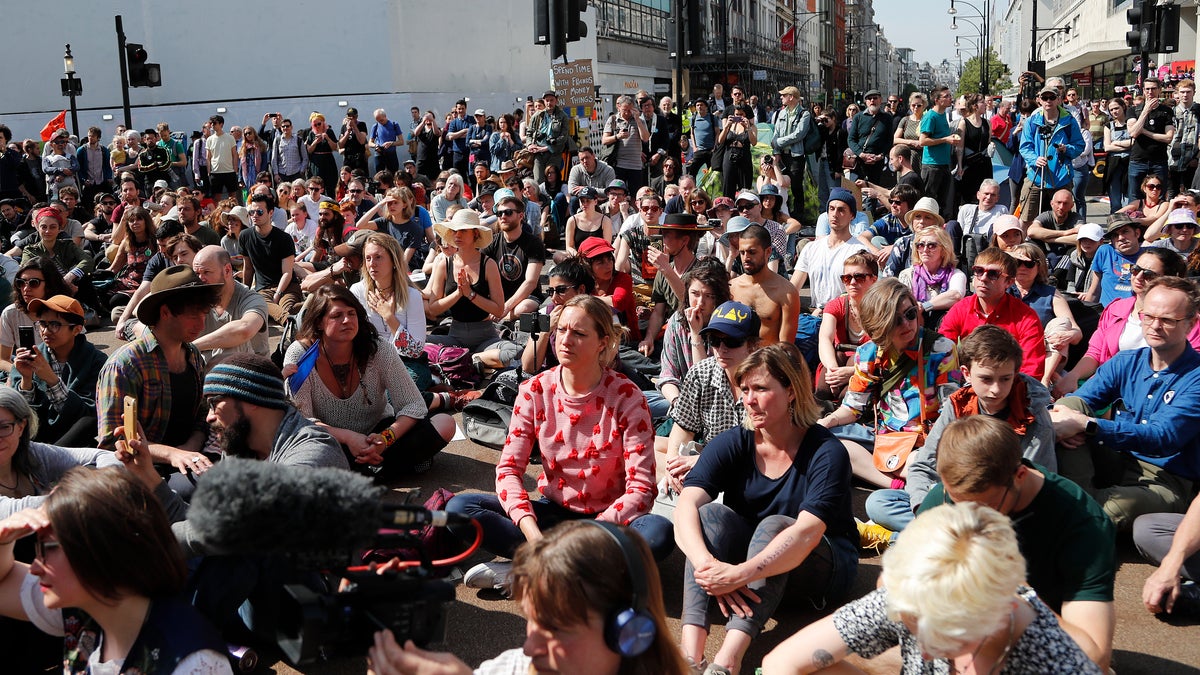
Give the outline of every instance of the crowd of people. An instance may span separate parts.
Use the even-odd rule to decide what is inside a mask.
[[[95,127],[81,143],[59,129],[36,163],[0,124],[0,236],[10,248],[0,259],[12,295],[0,325],[0,613],[50,632],[98,630],[101,648],[70,653],[80,663],[136,663],[159,658],[219,672],[220,637],[260,632],[287,574],[260,561],[216,556],[188,522],[188,502],[208,471],[227,457],[357,472],[389,485],[415,482],[456,434],[454,418],[494,380],[512,383],[511,418],[491,492],[457,494],[446,511],[478,522],[489,561],[471,567],[463,583],[520,598],[530,626],[524,652],[500,655],[483,673],[588,657],[605,673],[626,658],[648,672],[743,673],[748,647],[785,600],[838,610],[778,646],[765,672],[811,672],[854,653],[870,659],[898,645],[897,670],[922,672],[922,656],[981,672],[1105,672],[1112,663],[1117,532],[1130,532],[1140,552],[1159,566],[1143,590],[1148,611],[1200,616],[1200,498],[1200,302],[1195,173],[1172,149],[1197,130],[1190,80],[1175,84],[1175,106],[1160,100],[1162,83],[1147,78],[1137,109],[1118,98],[1088,106],[1053,77],[1017,106],[939,87],[903,99],[872,90],[847,113],[805,104],[795,86],[761,98],[721,85],[683,105],[642,92],[617,99],[593,146],[578,147],[573,121],[551,91],[510,114],[468,113],[465,98],[443,117],[414,107],[405,127],[377,109],[369,125],[350,107],[337,130],[315,111],[303,132],[279,113],[239,128],[214,114],[187,148],[164,123],[145,133],[120,128],[109,146]],[[82,509],[104,524],[146,510],[145,537],[118,554],[152,562],[163,578],[110,579],[112,566],[72,533]],[[680,635],[668,636],[656,566],[678,549],[685,558]],[[412,672],[444,658],[379,634],[371,656],[377,672]],[[1084,191],[1095,151],[1107,153],[1111,216],[1088,223]],[[850,598],[862,549],[887,550],[880,589],[861,599]],[[625,606],[653,629],[649,640],[613,639],[612,610]],[[149,615],[196,627],[187,640],[130,628]],[[1006,205],[991,161],[1001,147],[1014,154]],[[87,332],[109,321],[124,345],[105,356]],[[138,438],[125,437],[125,399],[137,400]],[[715,652],[707,638],[718,614],[727,627]],[[81,590],[67,594],[57,574],[74,569]],[[852,504],[853,484],[872,489],[861,513]],[[564,584],[559,574],[583,575],[594,588]],[[172,600],[186,582],[192,605]],[[536,494],[526,476],[540,463]],[[239,606],[258,600],[254,621]]]

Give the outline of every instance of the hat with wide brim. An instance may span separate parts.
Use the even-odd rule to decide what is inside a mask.
[[[665,215],[662,223],[647,224],[646,227],[650,229],[671,230],[683,232],[689,232],[702,233],[712,229],[709,225],[700,225],[695,214],[679,213]]]
[[[944,218],[939,213],[940,207],[937,201],[930,197],[922,197],[917,203],[904,217],[905,223],[911,227],[912,223],[913,214],[917,212],[923,212],[933,217],[937,220],[938,224],[944,226],[945,222]]]
[[[1117,213],[1109,216],[1104,232],[1105,239],[1110,239],[1118,232],[1125,227],[1132,227],[1139,230],[1143,228],[1143,224],[1124,213]]]
[[[474,230],[478,232],[474,248],[484,249],[492,242],[493,234],[491,229],[481,223],[477,212],[469,209],[461,209],[456,211],[451,220],[436,224],[434,228],[437,235],[445,242],[452,242],[451,231]]]
[[[190,294],[200,297],[215,294],[216,290],[221,288],[223,284],[204,284],[189,265],[175,265],[165,269],[156,275],[150,285],[150,292],[141,301],[136,310],[136,318],[145,325],[154,326],[159,320],[161,306],[167,301],[173,298]]]
[[[515,172],[517,168],[516,164],[511,160],[504,160],[499,167],[495,173],[502,174],[506,174]]]

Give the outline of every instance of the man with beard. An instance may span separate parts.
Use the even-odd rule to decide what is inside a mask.
[[[662,224],[655,222],[645,223],[648,229],[662,232],[661,249],[648,245],[643,255],[656,271],[652,282],[651,297],[652,309],[644,337],[637,349],[649,358],[654,352],[659,333],[668,318],[675,313],[688,297],[681,278],[693,267],[697,259],[695,254],[701,236],[711,228],[707,226],[699,226],[696,215],[680,213],[667,216]]]
[[[510,320],[521,314],[536,311],[542,300],[537,294],[540,276],[547,257],[546,247],[540,238],[523,230],[522,226],[526,213],[524,202],[507,188],[496,193],[494,211],[497,216],[501,236],[495,238],[482,252],[483,257],[495,259],[499,266],[505,299],[502,320]]]
[[[306,418],[286,399],[282,373],[267,357],[239,352],[214,365],[204,380],[202,393],[208,409],[207,422],[220,436],[220,448],[229,456],[299,467],[350,469],[340,444],[326,431]],[[189,594],[195,607],[223,631],[243,636],[247,628],[273,631],[284,583],[307,581],[293,570],[285,557],[273,556],[213,555],[186,519],[187,505],[182,497],[165,484],[139,457],[125,459],[127,467],[141,481],[156,492],[173,524],[172,529],[188,557],[205,556],[190,581]],[[245,622],[239,617],[238,608],[248,600],[252,606]]]
[[[206,316],[216,302],[219,286],[204,284],[190,267],[178,265],[163,270],[150,283],[149,292],[137,306],[136,314],[139,321],[150,328],[142,336],[116,350],[102,368],[98,379],[96,399],[100,447],[113,449],[117,439],[116,430],[122,426],[124,396],[133,396],[138,402],[138,420],[155,462],[172,464],[179,472],[199,474],[211,467],[211,461],[199,452],[207,436],[201,387],[204,367],[200,352],[192,343],[203,331]]]
[[[730,289],[732,298],[754,309],[760,319],[760,347],[779,342],[793,342],[796,336],[800,309],[800,297],[798,291],[787,279],[770,269],[766,264],[771,256],[771,236],[763,226],[755,224],[741,232],[738,247],[744,273],[730,281]]]

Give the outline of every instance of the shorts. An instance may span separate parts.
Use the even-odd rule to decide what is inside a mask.
[[[228,173],[209,173],[209,185],[210,191],[214,194],[218,194],[224,192],[235,194],[239,192],[238,176],[235,172]]]

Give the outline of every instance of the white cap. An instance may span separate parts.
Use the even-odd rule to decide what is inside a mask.
[[[1101,225],[1094,223],[1087,223],[1079,227],[1077,235],[1077,239],[1087,239],[1093,241],[1102,241],[1104,237],[1104,229]]]

